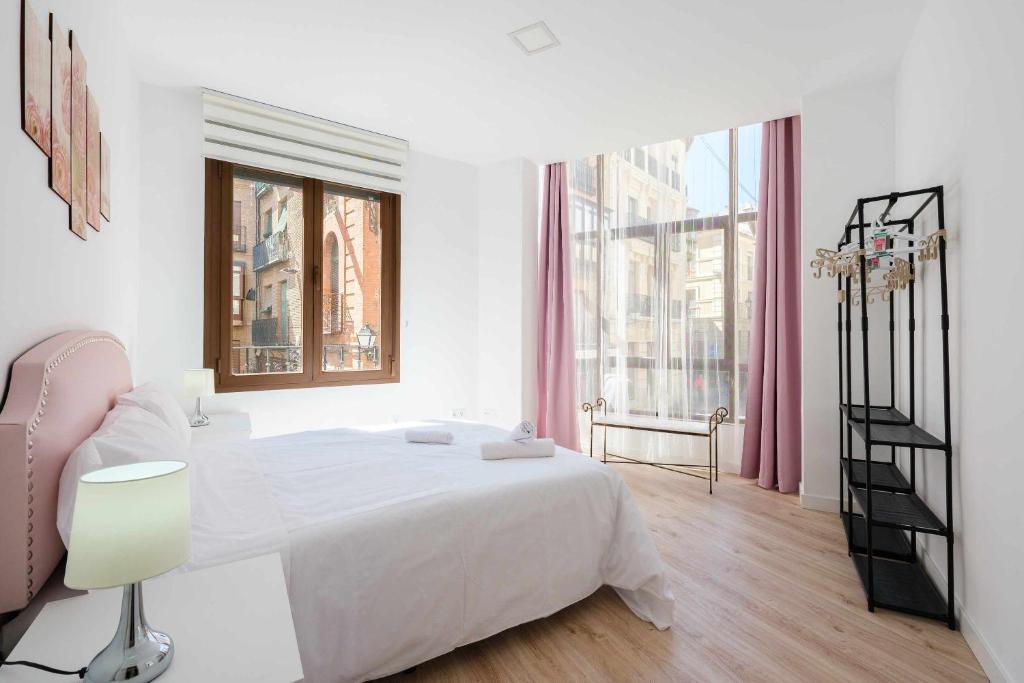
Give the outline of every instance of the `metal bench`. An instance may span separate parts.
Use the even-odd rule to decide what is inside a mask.
[[[607,401],[602,396],[593,403],[583,403],[582,410],[590,415],[590,457],[593,458],[594,427],[600,427],[604,429],[602,449],[602,462],[607,463],[610,456],[616,462],[627,464],[644,464],[682,474],[708,480],[709,494],[713,493],[713,482],[718,480],[718,428],[729,414],[725,407],[718,407],[708,418],[706,422],[639,416],[607,416]],[[708,439],[708,460],[706,465],[693,463],[655,463],[607,453],[607,436],[608,428],[623,429],[688,436],[702,437]],[[689,471],[698,467],[701,471]],[[600,415],[596,411],[597,407],[601,409]],[[707,473],[702,471],[706,467]]]

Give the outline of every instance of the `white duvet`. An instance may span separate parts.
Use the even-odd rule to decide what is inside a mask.
[[[516,625],[548,615],[582,599],[604,584],[612,585],[636,615],[663,629],[671,624],[673,601],[663,564],[626,486],[614,470],[579,454],[559,448],[555,458],[485,461],[479,457],[479,443],[506,437],[504,430],[468,423],[442,423],[456,435],[453,445],[406,444],[403,430],[345,429],[302,433],[241,442],[217,442],[193,447],[193,558],[187,568],[194,569],[270,552],[281,552],[306,681],[312,683],[367,680],[391,674]]]

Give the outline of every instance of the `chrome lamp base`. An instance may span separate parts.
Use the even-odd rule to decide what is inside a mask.
[[[203,412],[201,402],[201,397],[196,398],[195,410],[193,414],[189,419],[189,423],[191,427],[200,427],[209,425],[210,421],[209,417]]]
[[[144,683],[154,680],[168,668],[172,660],[174,652],[172,639],[166,634],[153,630],[146,622],[143,607],[141,582],[125,585],[120,618],[116,634],[110,643],[93,658],[88,667],[85,677],[86,683],[110,683],[128,681],[135,683]]]

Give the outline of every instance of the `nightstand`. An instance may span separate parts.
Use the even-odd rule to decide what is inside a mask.
[[[209,413],[210,424],[200,427],[191,427],[191,443],[196,444],[225,440],[248,440],[251,435],[251,423],[249,414],[244,412],[227,412],[225,413]]]
[[[285,582],[279,555],[272,554],[197,571],[164,575],[144,582],[145,613],[150,625],[171,635],[175,645],[174,658],[168,670],[157,679],[160,683],[194,683],[200,681],[244,681],[248,683],[289,683],[302,680],[303,676]],[[120,609],[122,590],[118,588],[95,591],[46,604],[7,659],[34,661],[71,671],[87,665],[94,655],[108,643],[116,627]],[[61,679],[51,674],[21,666],[0,668],[0,683],[52,683]]]

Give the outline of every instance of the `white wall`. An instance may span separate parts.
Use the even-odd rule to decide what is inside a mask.
[[[836,282],[823,276],[816,280],[808,266],[818,247],[835,248],[857,199],[893,191],[893,82],[885,80],[849,85],[804,96],[801,111],[802,135],[802,224],[801,246],[803,457],[801,501],[804,506],[824,510],[838,510],[838,440],[839,436]],[[871,359],[888,359],[887,315],[884,308],[876,303],[871,309]],[[852,371],[855,403],[862,401],[860,308],[852,308]],[[888,366],[881,362],[871,363],[872,404],[883,404],[889,399]],[[862,456],[861,443],[855,438],[855,455]]]
[[[1024,419],[1020,387],[1024,373],[1024,356],[1020,351],[1024,331],[1019,302],[1019,267],[1012,261],[1024,251],[1024,233],[1019,216],[1021,190],[1024,185],[1024,141],[1019,130],[1024,117],[1024,48],[1018,36],[1024,24],[1024,5],[1014,0],[969,3],[935,0],[928,4],[908,45],[896,83],[896,178],[901,186],[916,187],[942,184],[946,191],[946,219],[949,238],[953,393],[954,483],[958,485],[955,528],[958,552],[957,584],[962,630],[993,680],[1024,680],[1024,649],[1020,648],[1024,621],[1024,591],[1018,578],[1024,562],[1024,507],[1020,505],[1024,468],[1018,431]],[[928,380],[921,415],[928,429],[941,435],[940,352],[938,329],[932,320],[917,348]],[[924,475],[926,501],[939,511],[944,494],[941,456],[932,456]],[[944,544],[931,543],[928,550],[936,575],[945,574]],[[924,285],[933,291],[938,268],[934,263],[923,268]],[[934,298],[925,314],[932,319],[938,314]]]
[[[87,80],[100,109],[102,132],[110,143],[112,222],[103,221],[101,233],[91,230],[85,243],[69,231],[69,206],[48,187],[48,159],[20,128],[20,3],[6,2],[0,34],[5,66],[0,72],[0,147],[4,161],[0,167],[0,201],[4,214],[0,230],[0,379],[5,388],[10,364],[23,352],[46,337],[73,328],[105,329],[115,333],[134,351],[137,337],[138,161],[137,137],[139,121],[137,80],[126,57],[114,6],[63,0],[34,0],[32,4],[45,27],[49,11],[54,11],[63,30],[75,29],[88,65]]]
[[[537,165],[521,158],[480,167],[478,267],[479,271],[479,396],[481,421],[509,427],[521,419],[536,420],[536,343],[539,173]]]
[[[257,435],[339,425],[388,421],[425,417],[450,417],[459,410],[469,419],[478,415],[478,172],[474,166],[412,151],[410,155],[408,188],[402,204],[401,379],[400,384],[222,394],[208,400],[208,411],[250,411]],[[145,268],[141,280],[139,380],[156,380],[180,392],[182,369],[202,365],[203,265],[203,171],[198,90],[142,86],[142,161],[145,172],[141,195],[147,218],[140,231],[140,252]]]

